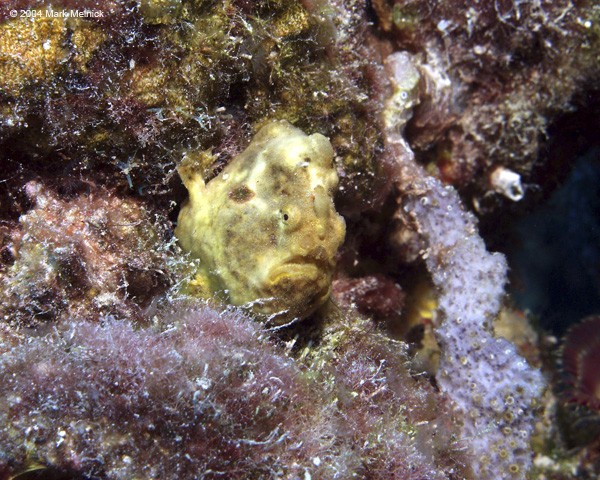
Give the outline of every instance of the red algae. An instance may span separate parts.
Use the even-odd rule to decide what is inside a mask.
[[[54,328],[40,327],[35,335],[0,327],[0,377],[7,380],[0,384],[0,454],[0,478],[22,474],[31,460],[70,479],[72,475],[111,480],[138,478],[159,478],[164,480],[277,478],[445,480],[470,477],[469,457],[461,452],[451,406],[426,380],[410,377],[404,346],[377,333],[371,322],[353,321],[327,330],[319,349],[306,348],[304,359],[295,359],[266,336],[260,325],[234,308],[220,310],[198,302],[172,302],[155,311],[155,328],[138,328],[129,322],[106,315],[100,323],[73,318]]]
[[[354,305],[361,314],[371,316],[378,321],[396,321],[400,318],[404,305],[406,295],[398,284],[391,279],[381,274],[375,274],[357,278],[342,278],[335,281],[332,287],[332,294],[341,307],[346,308]]]
[[[62,195],[33,180],[25,185],[24,190],[34,206],[20,218],[19,223],[12,229],[5,227],[0,235],[0,254],[7,265],[0,273],[0,288],[3,300],[0,310],[0,318],[15,326],[34,326],[41,323],[72,317],[94,319],[107,314],[116,314],[132,318],[140,318],[142,309],[158,294],[169,286],[170,274],[166,272],[169,255],[165,242],[167,231],[160,215],[154,215],[138,201],[127,197],[122,198],[90,184],[89,193],[74,196]]]

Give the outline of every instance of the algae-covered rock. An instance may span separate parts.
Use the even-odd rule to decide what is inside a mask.
[[[22,17],[0,24],[0,94],[7,93],[17,95],[20,89],[26,82],[39,81],[55,73],[61,62],[65,60],[67,52],[61,47],[66,40],[65,29],[65,22],[63,18],[46,17],[45,10],[38,10],[39,17]]]
[[[182,6],[182,0],[138,0],[139,8],[140,12],[144,19],[146,21],[151,24],[168,23],[172,23],[174,19],[181,14]]]
[[[96,319],[103,315],[118,315],[140,319],[140,313],[158,293],[165,290],[170,282],[170,273],[166,273],[169,256],[165,241],[166,229],[160,216],[154,215],[138,201],[130,198],[122,198],[90,186],[89,191],[67,200],[39,182],[28,182],[25,191],[33,206],[12,229],[6,228],[1,240],[3,267],[0,271],[0,319],[16,327],[35,326],[48,322],[60,322],[72,317],[82,319]]]
[[[329,298],[336,253],[344,239],[345,225],[343,218],[335,211],[332,196],[339,180],[332,164],[333,150],[328,140],[320,134],[307,135],[284,121],[268,124],[259,131],[247,149],[233,160],[218,177],[205,184],[202,172],[186,164],[180,168],[180,174],[190,194],[189,201],[182,207],[175,233],[184,249],[201,260],[201,270],[189,286],[192,293],[203,296],[217,292],[232,304],[249,306],[257,313],[268,315],[277,323],[309,315]]]

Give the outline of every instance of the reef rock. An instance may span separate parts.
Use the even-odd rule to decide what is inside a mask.
[[[167,272],[170,256],[165,240],[167,233],[163,217],[155,215],[138,201],[102,190],[94,185],[88,185],[88,192],[66,198],[39,182],[32,181],[26,184],[24,191],[34,205],[13,227],[4,229],[1,254],[4,265],[0,270],[0,319],[17,327],[34,326],[48,322],[65,320],[75,316],[81,319],[92,320],[108,314],[139,320],[143,308],[152,302],[154,296],[167,289],[173,276]]]

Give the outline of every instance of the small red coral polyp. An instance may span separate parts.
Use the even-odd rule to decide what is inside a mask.
[[[587,406],[592,409],[600,411],[600,315],[594,315],[585,318],[579,323],[570,329],[564,340],[562,351],[563,367],[564,371],[568,376],[572,389],[569,393],[569,400],[576,403]]]

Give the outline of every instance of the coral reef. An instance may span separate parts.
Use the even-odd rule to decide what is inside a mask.
[[[379,205],[387,192],[383,140],[378,122],[387,87],[381,76],[381,59],[391,50],[401,50],[415,63],[419,88],[408,101],[417,106],[413,116],[407,114],[407,140],[421,161],[445,181],[463,189],[482,211],[500,203],[500,195],[514,201],[523,197],[551,122],[574,107],[577,97],[597,78],[598,38],[598,9],[586,2],[539,2],[531,5],[519,2],[435,2],[420,0],[377,0],[370,7],[356,0],[316,3],[287,0],[257,5],[240,2],[115,1],[109,2],[69,1],[53,2],[52,10],[93,8],[103,15],[97,19],[46,18],[44,2],[12,1],[1,7],[5,42],[1,46],[3,93],[0,103],[0,131],[13,151],[44,157],[44,163],[63,164],[65,157],[78,159],[74,168],[92,179],[98,171],[110,172],[111,182],[163,190],[164,172],[174,172],[172,149],[213,148],[220,166],[238,153],[264,119],[286,119],[303,130],[321,132],[333,142],[341,185],[338,197],[343,214]],[[9,9],[40,12],[36,17],[10,19]],[[32,142],[43,131],[44,142]],[[53,155],[57,144],[64,156]]]
[[[167,288],[173,279],[167,268],[170,253],[165,242],[167,232],[159,217],[153,217],[139,201],[122,199],[91,185],[89,193],[66,201],[50,189],[37,182],[29,182],[24,189],[34,206],[19,221],[18,226],[7,234],[4,241],[5,267],[0,272],[0,290],[3,300],[0,306],[0,316],[6,321],[20,326],[73,317],[92,319],[109,313],[133,319],[139,318],[143,308],[149,304],[157,293]]]
[[[521,177],[528,178],[537,166],[538,156],[552,120],[572,109],[578,93],[597,78],[598,40],[597,27],[598,9],[588,2],[556,1],[524,2],[520,1],[486,2],[467,0],[456,2],[431,2],[423,0],[376,0],[373,4],[380,27],[395,39],[398,49],[410,52],[421,74],[420,102],[408,127],[407,140],[420,158],[446,182],[464,189],[469,186],[469,194],[479,208],[485,209],[503,203],[491,192],[498,192],[512,201],[518,201],[523,195],[498,186],[497,181],[498,168],[511,178],[511,182],[520,191]]]
[[[307,135],[284,121],[264,125],[246,149],[231,161],[218,177],[205,184],[202,170],[195,165],[182,165],[179,170],[189,193],[189,201],[181,208],[175,233],[183,249],[201,260],[200,271],[187,288],[195,295],[210,298],[215,292],[232,304],[251,308],[255,313],[263,315],[271,323],[282,324],[307,317],[329,299],[336,254],[344,239],[346,223],[336,211],[331,198],[339,180],[332,164],[333,150],[327,139],[319,134]]]
[[[92,7],[103,14],[101,18],[52,22],[58,47],[44,50],[45,39],[34,33],[48,23],[39,4],[20,3],[13,8],[42,12],[39,17],[25,20],[6,18],[1,27],[21,32],[0,56],[9,56],[25,50],[32,62],[43,63],[37,51],[57,59],[37,76],[11,67],[10,89],[5,89],[0,100],[0,145],[9,153],[26,158],[25,165],[37,171],[49,167],[61,168],[73,158],[68,170],[95,181],[103,174],[105,183],[171,196],[178,154],[184,150],[213,150],[217,170],[240,152],[265,119],[286,120],[305,131],[318,132],[330,139],[336,151],[335,164],[342,172],[338,195],[345,210],[361,211],[383,200],[386,180],[378,158],[383,148],[376,118],[381,106],[373,94],[370,70],[376,67],[365,54],[364,19],[359,13],[366,8],[358,3],[347,24],[334,25],[346,10],[346,5],[331,8],[290,0],[247,5],[243,2],[138,2],[115,1],[101,5],[63,0],[52,4],[55,11]],[[10,5],[1,11],[8,16]],[[341,69],[339,58],[345,58]]]
[[[303,361],[295,361],[267,340],[259,324],[231,309],[220,311],[202,304],[181,305],[177,309],[171,304],[168,318],[161,317],[158,329],[137,330],[129,323],[105,316],[102,322],[66,321],[58,328],[33,335],[2,330],[0,346],[0,373],[5,380],[0,387],[0,470],[4,476],[17,473],[27,460],[55,467],[68,474],[107,479],[144,478],[182,479],[203,478],[402,478],[408,480],[455,478],[457,472],[468,475],[447,404],[424,379],[416,380],[407,375],[403,345],[387,339],[359,322],[328,329],[321,347],[305,353]]]
[[[600,475],[597,413],[567,401],[554,366],[558,341],[529,325],[536,315],[511,312],[504,288],[510,265],[513,293],[518,287],[517,256],[488,253],[497,250],[510,253],[509,225],[567,178],[574,156],[598,140],[600,8],[591,1],[274,0],[270,2],[178,0],[7,0],[0,3],[0,373],[0,478],[22,477],[32,467],[53,478],[278,478],[523,479],[528,475],[539,480],[592,479]],[[577,217],[579,227],[593,225],[595,202],[577,193],[560,217]],[[591,279],[599,277],[595,252],[583,264],[564,254],[564,278],[585,268]],[[578,318],[595,313],[597,290],[588,296],[559,314]],[[553,224],[588,248],[597,232],[589,227],[571,231],[553,218]],[[593,159],[575,172],[593,195],[598,163]],[[287,133],[277,147],[265,140],[269,161],[257,151],[260,136],[279,128]],[[218,302],[223,299],[245,306],[275,296],[273,310],[228,308]],[[311,164],[287,166],[289,147],[310,151]],[[289,308],[285,324],[253,322],[278,313]],[[272,292],[258,291],[247,296],[243,284],[278,285]],[[219,293],[210,307],[187,295]],[[552,387],[541,396],[540,364]],[[541,311],[538,325],[545,328],[554,320]],[[66,13],[86,9],[95,14],[84,18]],[[283,261],[285,269],[270,271],[274,261]],[[533,278],[534,261],[521,278]],[[192,200],[182,209],[187,187]]]

